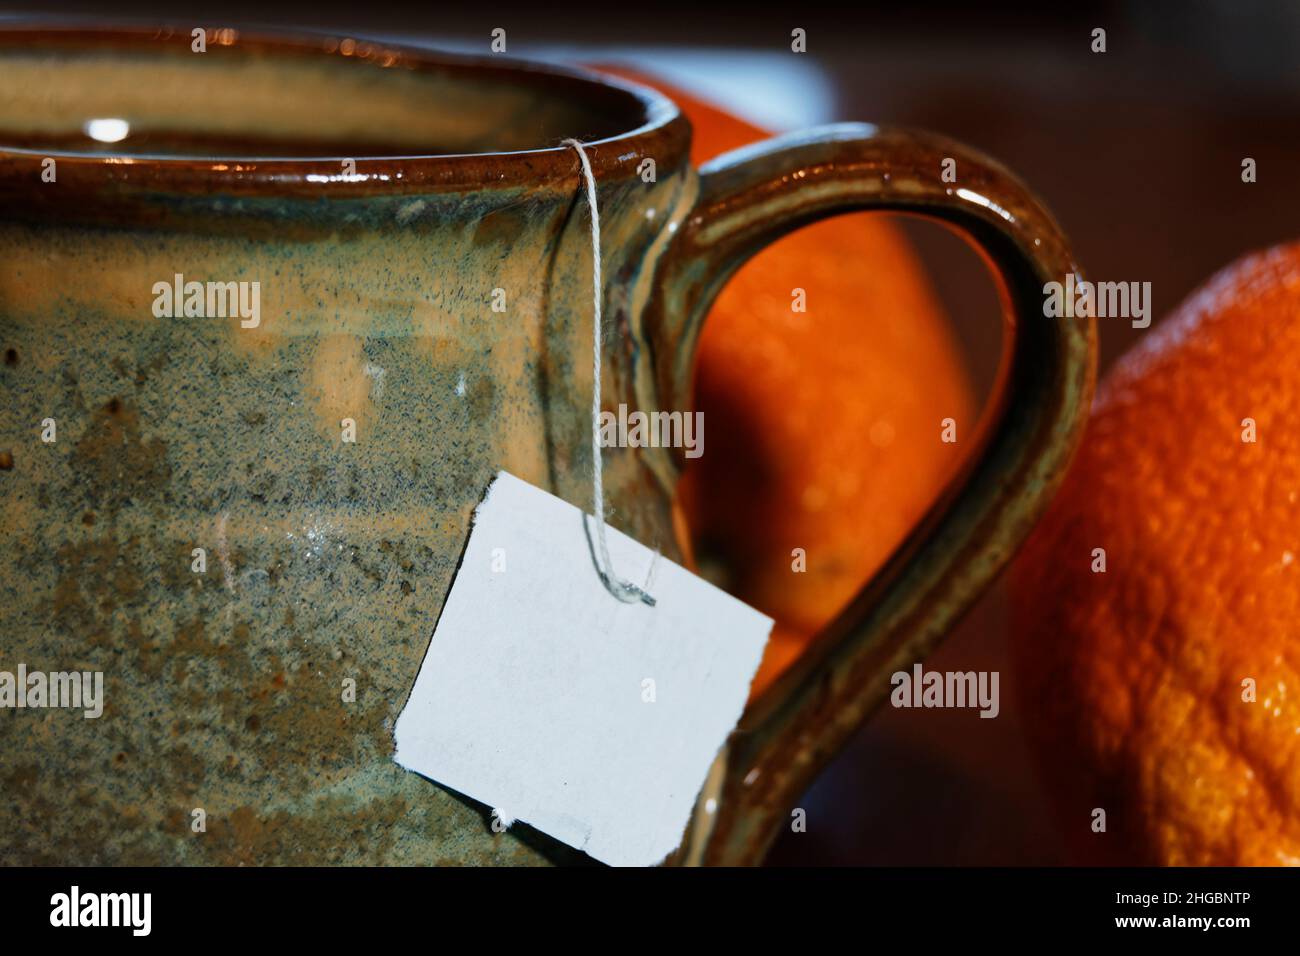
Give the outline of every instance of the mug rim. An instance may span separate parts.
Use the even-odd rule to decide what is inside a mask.
[[[55,159],[60,185],[91,187],[108,184],[165,193],[282,196],[320,196],[325,186],[336,196],[452,191],[504,186],[536,186],[572,178],[581,166],[573,148],[565,145],[472,153],[419,153],[370,156],[314,156],[256,157],[119,155],[16,147],[0,142],[0,180],[38,182],[44,159]],[[582,143],[598,180],[622,180],[638,174],[640,161],[650,156],[660,168],[675,168],[687,158],[691,136],[690,122],[670,98],[649,87],[592,70],[498,55],[486,56],[420,48],[334,33],[208,27],[208,50],[246,51],[284,57],[314,57],[335,62],[384,58],[383,66],[464,76],[479,75],[548,86],[559,91],[582,91],[592,100],[620,93],[640,111],[638,124],[622,132]],[[0,50],[100,49],[145,50],[155,43],[191,42],[191,27],[90,24],[51,24],[14,22],[0,24]],[[343,159],[355,160],[356,174],[340,174]]]

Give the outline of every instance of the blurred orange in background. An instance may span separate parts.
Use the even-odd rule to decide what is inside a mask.
[[[899,228],[884,214],[856,214],[825,221],[799,230],[760,252],[737,272],[717,299],[700,336],[694,399],[708,426],[708,454],[689,463],[678,492],[701,574],[776,620],[776,628],[751,693],[760,693],[877,570],[929,507],[959,465],[961,443],[941,442],[942,419],[954,418],[960,436],[973,433],[975,411],[972,391],[954,334],[918,259]],[[692,161],[698,165],[728,150],[769,137],[769,133],[665,84],[622,70],[608,70],[655,87],[679,104],[694,125]],[[797,289],[803,290],[807,311],[793,309]],[[796,549],[803,549],[806,571],[796,571]]]

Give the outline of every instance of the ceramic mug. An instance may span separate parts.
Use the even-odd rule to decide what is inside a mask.
[[[411,686],[467,537],[472,510],[501,468],[585,508],[590,503],[590,235],[577,154],[562,139],[583,140],[600,186],[606,313],[605,407],[688,410],[693,348],[711,299],[744,259],[792,228],[854,209],[911,212],[947,223],[978,243],[999,275],[1013,332],[996,415],[962,481],[837,622],[767,694],[753,702],[705,786],[715,812],[698,812],[672,862],[757,862],[802,789],[888,690],[888,675],[922,657],[1008,559],[1047,500],[1075,443],[1093,382],[1092,325],[1043,319],[1042,284],[1077,269],[1058,227],[1024,188],[992,161],[937,136],[849,123],[779,138],[691,169],[689,124],[668,99],[642,88],[570,70],[412,51],[347,39],[257,38],[210,30],[202,53],[189,31],[0,29],[0,582],[2,671],[102,672],[101,716],[33,708],[0,714],[0,861],[8,863],[518,863],[566,860],[565,849],[526,828],[491,834],[483,808],[393,764],[391,727]],[[667,449],[608,449],[604,477],[614,525],[680,562],[670,503],[680,459]],[[943,159],[956,158],[962,188],[941,182]]]

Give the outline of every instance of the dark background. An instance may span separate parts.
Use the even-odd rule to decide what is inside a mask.
[[[844,9],[801,3],[781,7],[639,2],[577,3],[373,4],[265,1],[197,4],[47,2],[1,6],[2,13],[212,25],[301,27],[434,43],[441,39],[486,42],[494,26],[507,27],[511,56],[554,45],[590,46],[592,62],[627,44],[787,50],[792,27],[808,30],[808,56],[830,76],[837,94],[835,118],[931,128],[993,154],[1026,180],[1056,214],[1090,278],[1117,281],[1151,281],[1156,323],[1193,289],[1241,254],[1300,236],[1300,2],[1180,2],[1010,5],[995,9],[967,2],[858,3]],[[1060,863],[1064,858],[1021,743],[1021,722],[1004,680],[1001,718],[981,721],[969,710],[889,710],[880,712],[805,796],[809,831],[783,837],[771,857],[773,863],[958,864]],[[935,226],[911,225],[909,231],[921,250],[970,359],[973,378],[986,392],[1001,348],[992,287],[975,255]],[[997,585],[925,666],[939,670],[1005,670],[1005,593]],[[1100,321],[1102,371],[1144,333],[1122,320]],[[1241,183],[1241,160],[1249,155],[1258,163],[1258,183]],[[1107,53],[1090,52],[1092,28],[1107,29]]]

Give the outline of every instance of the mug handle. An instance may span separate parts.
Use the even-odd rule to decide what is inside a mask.
[[[699,195],[660,261],[645,316],[660,407],[690,408],[691,373],[702,320],[726,280],[758,250],[797,228],[836,214],[870,209],[911,213],[947,224],[973,242],[996,274],[1008,335],[994,400],[961,474],[879,572],[776,682],[748,707],[705,785],[713,810],[699,809],[678,856],[679,861],[729,865],[758,863],[813,777],[889,692],[891,674],[925,657],[1008,562],[1050,499],[1081,436],[1095,381],[1096,345],[1093,319],[1045,319],[1043,285],[1079,273],[1062,232],[1029,191],[998,163],[938,135],[862,124],[835,124],[769,140],[722,156],[699,168]],[[946,159],[956,160],[955,183],[941,180]]]

